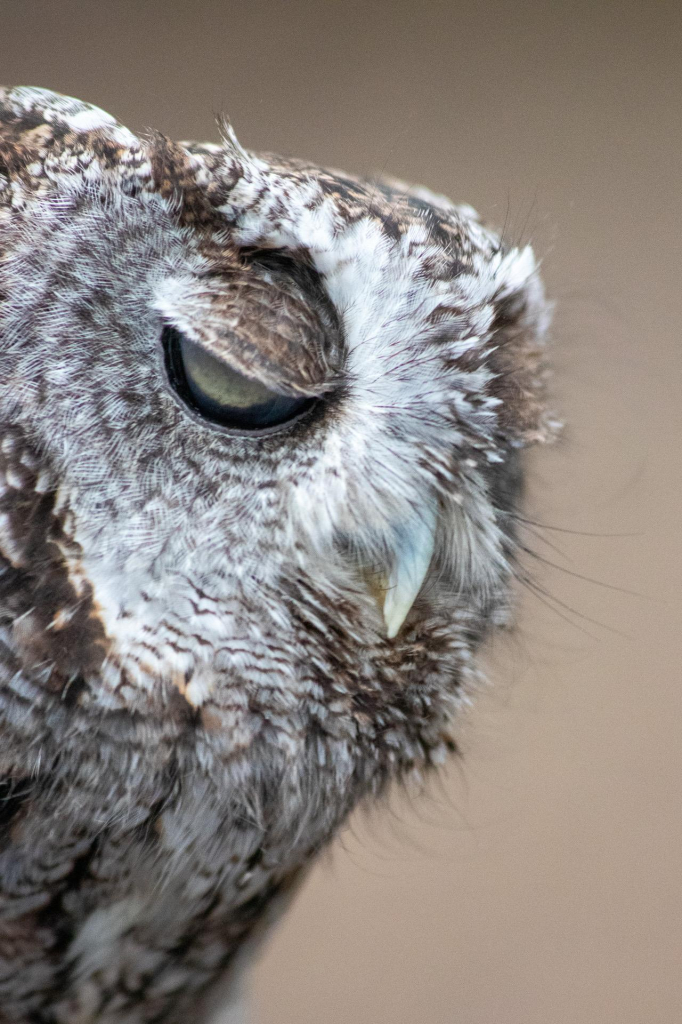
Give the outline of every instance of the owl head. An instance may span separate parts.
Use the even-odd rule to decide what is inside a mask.
[[[552,434],[543,403],[542,345],[549,312],[531,248],[513,248],[481,224],[472,208],[386,179],[368,181],[298,161],[244,151],[225,122],[220,144],[175,143],[160,135],[138,138],[99,109],[43,89],[0,89],[0,565],[0,598],[18,667],[53,693],[71,694],[79,709],[172,716],[181,704],[225,756],[249,749],[258,737],[290,754],[320,735],[397,766],[435,757],[443,744],[443,723],[474,673],[473,653],[490,626],[505,620],[514,561],[514,522],[522,485],[522,448]]]

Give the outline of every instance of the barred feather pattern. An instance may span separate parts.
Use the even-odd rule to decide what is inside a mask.
[[[555,425],[545,409],[543,346],[550,313],[531,250],[510,248],[467,207],[388,179],[368,181],[298,161],[246,152],[224,122],[221,144],[175,143],[159,134],[140,139],[100,109],[41,89],[0,89],[0,1021],[15,1024],[135,1024],[200,1020],[217,980],[226,980],[293,893],[311,860],[334,836],[359,800],[377,798],[391,780],[422,774],[452,751],[451,721],[477,684],[476,650],[491,628],[508,623],[515,548],[513,512],[521,499],[524,447],[551,438]],[[171,385],[160,339],[165,325],[182,333],[218,360],[284,394],[314,398],[312,412],[278,432],[248,434],[217,429],[183,404]]]

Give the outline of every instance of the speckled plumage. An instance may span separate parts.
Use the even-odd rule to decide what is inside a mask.
[[[530,249],[509,249],[466,208],[396,182],[364,181],[302,163],[244,152],[227,125],[222,145],[175,144],[160,136],[140,140],[100,110],[43,90],[0,91],[0,1021],[45,1024],[180,1022],[200,1019],[204,997],[290,892],[306,864],[334,834],[358,799],[379,794],[389,781],[440,762],[451,746],[447,724],[476,678],[474,651],[491,626],[507,621],[522,447],[552,434],[543,406],[541,349],[549,314]],[[244,436],[216,428],[185,407],[170,387],[160,338],[167,323],[231,365],[286,394],[322,396],[311,413],[277,433]]]

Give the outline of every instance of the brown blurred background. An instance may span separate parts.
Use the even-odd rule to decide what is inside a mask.
[[[156,127],[174,137],[216,139],[214,113],[228,111],[244,145],[292,154],[357,172],[385,171],[473,204],[512,240],[531,241],[541,257],[549,293],[557,300],[554,335],[555,398],[569,426],[559,447],[534,456],[531,518],[547,525],[528,535],[527,567],[543,591],[523,594],[518,632],[495,643],[488,657],[493,684],[460,727],[463,756],[420,798],[402,800],[354,824],[316,870],[260,960],[253,976],[253,1024],[677,1024],[682,1021],[682,714],[681,579],[682,309],[682,15],[679,3],[540,2],[362,3],[357,0],[126,3],[4,0],[0,4],[0,78],[4,84],[42,85],[101,105],[133,129]]]

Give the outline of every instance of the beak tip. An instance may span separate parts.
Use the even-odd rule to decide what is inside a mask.
[[[405,542],[396,552],[394,564],[388,578],[388,584],[383,603],[383,616],[389,641],[394,639],[399,632],[423,585],[433,557],[435,533],[435,516],[430,516],[425,518],[408,533]]]
[[[402,602],[392,600],[392,594],[390,591],[386,596],[383,612],[384,621],[386,626],[386,634],[388,639],[394,639],[399,632],[412,606],[414,598],[410,595],[411,599],[400,601]]]
[[[388,621],[386,622],[387,630],[386,635],[387,639],[391,640],[395,638],[400,629],[401,623],[392,623]]]

